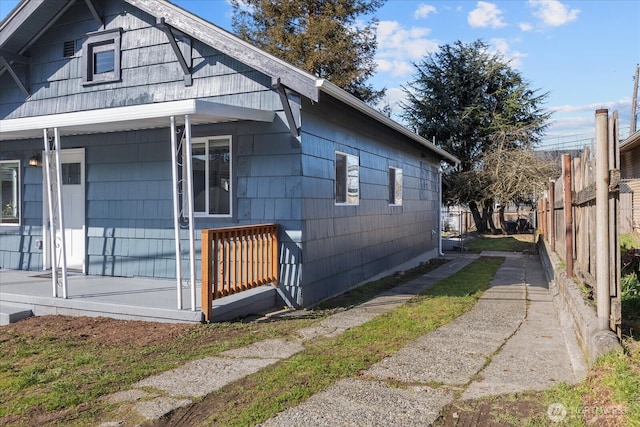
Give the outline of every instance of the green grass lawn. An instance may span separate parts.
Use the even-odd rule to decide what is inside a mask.
[[[504,259],[483,257],[446,279],[429,288],[409,302],[358,327],[352,328],[334,339],[323,339],[310,343],[305,351],[236,383],[215,392],[207,398],[206,406],[212,414],[202,425],[239,426],[254,425],[275,415],[280,411],[298,404],[342,378],[352,377],[421,336],[451,321],[471,309],[494,276]],[[227,396],[236,396],[232,401],[227,400]]]
[[[265,339],[292,337],[298,330],[319,321],[337,310],[343,310],[368,299],[381,292],[427,272],[442,264],[445,260],[434,260],[407,272],[401,277],[392,276],[371,283],[327,303],[321,308],[305,311],[303,316],[265,322],[225,322],[206,325],[168,325],[95,318],[74,318],[62,316],[45,316],[32,318],[0,329],[0,425],[52,425],[60,423],[67,425],[90,425],[113,409],[102,403],[99,397],[121,390],[126,390],[134,383],[148,376],[180,366],[188,361],[214,355],[226,350],[243,346]]]
[[[47,323],[48,317],[36,318],[0,328],[0,426],[63,425],[95,425],[104,420],[123,419],[118,407],[105,404],[99,397],[121,390],[125,390],[140,379],[178,366],[186,362],[265,339],[293,337],[297,330],[311,325],[337,310],[344,310],[402,282],[425,273],[439,264],[435,261],[398,277],[389,277],[348,293],[301,318],[287,318],[266,323],[244,322],[228,322],[204,325],[163,326],[164,335],[155,334],[156,340],[138,344],[125,336],[143,323],[102,320],[112,326],[110,332],[121,336],[108,342],[88,332],[77,332],[71,327],[78,319],[70,319],[68,328],[51,329]],[[309,342],[305,351],[222,389],[204,398],[203,425],[245,426],[257,423],[288,407],[299,403],[342,378],[353,376],[422,335],[450,321],[470,309],[490,281],[502,259],[484,258],[430,288],[426,292],[400,307],[338,337]],[[629,337],[625,342],[625,354],[602,357],[584,382],[574,386],[564,385],[526,397],[541,408],[560,401],[567,407],[569,415],[563,423],[550,424],[544,413],[531,416],[515,412],[508,418],[522,426],[555,425],[587,425],[584,411],[619,412],[618,425],[640,426],[640,342]],[[478,238],[474,250],[515,250],[519,247],[531,248],[531,235]],[[490,400],[488,404],[511,409],[510,402],[519,400],[517,396],[505,396]],[[97,324],[97,330],[104,334],[106,330]],[[132,425],[142,420],[131,419]]]
[[[483,251],[501,251],[516,252],[533,251],[534,247],[534,234],[517,234],[505,236],[501,235],[485,235],[475,234],[470,238],[465,240],[464,244],[466,249],[473,253],[479,253]]]

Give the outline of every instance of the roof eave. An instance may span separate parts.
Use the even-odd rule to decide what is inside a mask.
[[[639,130],[630,135],[629,137],[622,141],[621,140],[620,147],[620,152],[622,153],[633,149],[640,145],[640,130]]]
[[[325,93],[343,102],[351,107],[372,118],[390,128],[408,137],[429,149],[443,160],[453,165],[461,163],[459,159],[446,151],[436,146],[428,140],[413,132],[407,128],[366,104],[354,96],[327,80],[319,78],[316,82],[317,87]]]
[[[167,24],[223,53],[228,55],[273,78],[279,78],[283,85],[314,101],[318,101],[318,91],[315,83],[316,77],[260,49],[219,27],[165,0],[124,0],[129,4],[157,18],[163,18]]]
[[[195,99],[187,100],[109,108],[105,109],[80,111],[50,115],[0,120],[0,141],[5,141],[34,138],[42,134],[42,130],[57,128],[65,135],[74,135],[115,132],[119,131],[148,129],[169,127],[169,122],[168,118],[173,116],[177,119],[186,116],[191,116],[193,124],[202,124],[235,121],[250,121],[271,123],[276,115],[272,110],[263,110],[234,106]]]

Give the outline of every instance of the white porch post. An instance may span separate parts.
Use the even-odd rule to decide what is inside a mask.
[[[175,116],[170,116],[171,130],[171,142],[172,164],[172,174],[173,186],[172,184],[173,196],[174,224],[175,247],[176,257],[176,277],[177,305],[179,310],[183,309],[182,294],[182,277],[181,254],[180,231],[180,218],[179,191],[178,165],[180,160],[177,145],[177,132]]]
[[[185,115],[185,127],[186,173],[183,177],[186,183],[186,193],[189,227],[189,252],[190,270],[191,310],[196,311],[195,262],[195,241],[194,218],[193,185],[193,171],[192,152],[191,129],[190,115]]]
[[[50,148],[48,138],[48,130],[43,128],[44,148],[45,153],[44,160],[44,174],[47,198],[49,221],[49,262],[51,267],[52,277],[52,293],[54,298],[58,296],[57,291],[57,265],[56,254],[57,254],[55,242],[56,236],[55,226],[54,205],[51,177],[51,173]]]
[[[52,274],[53,297],[58,297],[58,293],[57,289],[58,283],[57,269],[59,261],[61,266],[62,292],[62,297],[66,299],[68,291],[67,280],[65,235],[62,200],[62,175],[60,159],[60,137],[58,128],[54,128],[54,137],[53,152],[52,152],[47,129],[43,129],[44,144],[45,150],[45,180],[48,203],[49,220],[50,242],[50,258]],[[59,230],[60,236],[59,244],[60,254],[58,257],[56,230]]]
[[[58,128],[54,128],[54,148],[57,178],[57,189],[56,187],[58,202],[58,213],[59,221],[60,239],[61,259],[60,259],[62,278],[63,298],[67,298],[68,291],[67,276],[66,243],[63,212],[62,180],[62,165],[60,161],[60,156],[61,142]]]

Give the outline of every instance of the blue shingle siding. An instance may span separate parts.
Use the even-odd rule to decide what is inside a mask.
[[[122,28],[121,47],[121,82],[86,86],[82,85],[82,52],[78,51],[73,58],[62,58],[63,42],[70,40],[81,40],[88,33],[102,30],[91,16],[87,7],[82,3],[75,4],[30,48],[31,66],[31,96],[25,101],[24,96],[7,73],[0,77],[0,84],[3,94],[0,104],[0,117],[13,118],[149,103],[199,98],[248,107],[274,109],[280,108],[278,97],[270,90],[271,78],[197,41],[193,41],[193,85],[185,86],[183,73],[164,33],[155,26],[155,19],[121,1],[105,2],[106,7],[103,18],[107,29]],[[17,65],[18,74],[24,74],[24,67]]]
[[[437,229],[437,203],[431,203],[437,199],[437,172],[439,164],[422,148],[404,138],[390,132],[366,118],[355,119],[354,114],[328,99],[317,104],[304,106],[302,110],[302,204],[304,223],[302,240],[303,244],[304,274],[297,302],[302,305],[309,305],[346,290],[369,277],[431,250],[436,257],[438,240],[432,237],[431,229]],[[356,155],[359,159],[360,200],[358,206],[336,206],[334,197],[335,179],[334,163],[336,151]],[[389,165],[403,169],[403,206],[388,206],[388,171]]]
[[[83,2],[77,2],[26,52],[31,58],[32,94],[27,100],[6,72],[0,76],[0,118],[7,119],[199,98],[204,100],[277,112],[273,123],[235,122],[193,127],[192,136],[232,135],[232,216],[195,218],[197,275],[200,275],[200,229],[275,222],[280,225],[280,288],[285,299],[293,304],[308,306],[346,290],[369,277],[425,252],[437,253],[437,237],[431,231],[438,227],[438,160],[426,149],[322,93],[317,104],[289,96],[296,122],[301,126],[301,137],[291,136],[278,94],[272,89],[272,78],[196,40],[192,40],[193,84],[185,87],[183,72],[163,32],[155,26],[155,18],[119,0],[103,2],[106,29],[121,28],[121,81],[91,85],[82,85],[82,51],[70,58],[62,58],[62,43],[75,39],[77,44],[89,32],[101,30]],[[175,257],[170,140],[168,118],[166,128],[62,137],[62,148],[85,148],[86,174],[86,261],[88,274],[175,278]],[[42,269],[42,254],[35,242],[42,237],[42,168],[26,168],[28,157],[42,150],[42,140],[3,142],[0,158],[20,158],[23,163],[23,215],[21,228],[0,228],[0,268]],[[335,206],[335,154],[336,150],[359,157],[359,203],[355,206]],[[388,206],[389,166],[403,169],[403,205]],[[188,264],[188,231],[184,223],[180,232],[183,266]],[[26,68],[16,63],[17,74],[23,76]]]

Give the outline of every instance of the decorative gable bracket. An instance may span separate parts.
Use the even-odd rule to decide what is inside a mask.
[[[104,28],[104,22],[102,18],[100,16],[93,2],[93,0],[85,0],[85,2],[91,13],[93,17],[100,26]]]
[[[0,49],[0,67],[4,67],[9,73],[16,84],[26,97],[30,96],[28,79],[30,68],[31,58],[26,56],[13,53],[4,49]],[[26,65],[25,82],[22,81],[16,72],[11,63],[15,63],[15,62],[24,64]]]
[[[183,71],[185,86],[191,86],[193,82],[192,72],[191,68],[192,64],[191,43],[189,38],[180,34],[176,34],[171,26],[165,22],[165,18],[157,18],[156,25],[165,33],[172,48]],[[177,37],[187,48],[182,50],[178,44]]]
[[[299,109],[300,101],[298,96],[297,103],[298,104],[294,104],[296,108],[296,116],[298,116],[298,120],[294,117],[294,113],[289,96],[284,85],[282,85],[280,78],[272,78],[272,86],[277,92],[280,98],[286,118],[291,134],[294,138],[298,138],[300,136],[299,115]]]

